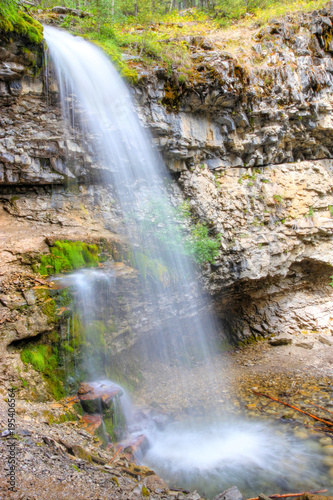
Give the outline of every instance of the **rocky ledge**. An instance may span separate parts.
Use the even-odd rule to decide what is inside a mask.
[[[292,333],[333,333],[331,311],[333,302],[332,289],[329,285],[332,268],[333,194],[332,185],[333,131],[332,110],[333,88],[332,68],[333,2],[325,8],[309,13],[295,13],[278,20],[273,20],[265,27],[237,28],[208,35],[203,39],[187,37],[185,41],[191,47],[192,72],[184,83],[175,68],[171,77],[158,68],[148,76],[142,75],[143,84],[133,90],[144,122],[150,127],[156,144],[181,186],[195,215],[209,223],[212,233],[222,235],[220,256],[215,265],[206,267],[205,284],[225,325],[225,331],[241,341],[284,331]]]
[[[327,8],[311,13],[292,14],[281,20],[274,20],[263,28],[255,27],[211,34],[200,40],[189,36],[185,41],[191,48],[192,72],[184,83],[175,69],[170,77],[162,68],[154,68],[132,89],[141,118],[150,131],[182,193],[174,189],[175,197],[188,197],[194,217],[207,221],[213,234],[222,234],[220,255],[215,264],[206,266],[203,272],[204,284],[230,338],[241,342],[280,332],[332,334],[332,290],[329,285],[332,259],[333,204],[332,183],[332,52],[331,48],[333,8],[331,3]],[[3,294],[12,274],[30,270],[26,254],[47,252],[47,239],[68,239],[94,241],[96,236],[114,240],[122,230],[122,221],[112,193],[101,187],[99,174],[101,167],[77,131],[69,131],[64,127],[54,85],[46,80],[42,71],[41,49],[16,36],[11,40],[2,37],[0,85],[1,96],[0,179],[1,219],[4,229],[0,250]],[[37,333],[48,332],[47,318],[36,316]],[[128,337],[120,335],[115,342],[117,351],[128,348]],[[3,349],[17,334],[10,336],[3,325]],[[3,300],[1,304],[2,314],[12,315],[14,311]],[[22,290],[18,290],[23,303],[17,307],[30,309]],[[130,348],[136,343],[138,336],[131,336]]]

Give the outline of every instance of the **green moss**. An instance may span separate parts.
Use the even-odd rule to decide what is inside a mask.
[[[111,415],[107,416],[104,416],[103,420],[104,422],[105,431],[112,440],[114,440],[115,436],[114,435],[114,424],[113,419]]]
[[[115,476],[110,479],[118,488],[119,486],[119,482],[117,477]]]
[[[6,33],[16,33],[25,37],[33,44],[40,44],[43,40],[43,26],[29,15],[19,10],[15,1],[9,2],[1,1],[0,3],[0,30]]]
[[[52,356],[52,353],[48,347],[49,346],[40,345],[30,348],[26,348],[22,350],[21,354],[21,358],[24,363],[29,363],[38,371],[44,373],[47,367],[52,370],[57,366],[57,362],[54,356]]]
[[[71,411],[66,411],[66,412],[60,415],[59,418],[55,420],[55,423],[62,423],[71,421],[73,421],[71,422],[79,420],[75,412]]]
[[[33,345],[27,346],[21,350],[21,359],[26,365],[30,364],[34,369],[42,374],[47,386],[49,393],[57,400],[65,396],[65,392],[61,380],[57,377],[56,372],[59,363],[58,356],[58,351],[56,346],[37,344]]]
[[[60,26],[89,40],[103,49],[106,53],[113,61],[122,76],[132,83],[136,83],[138,78],[137,71],[128,63],[122,57],[119,40],[116,40],[115,34],[111,25],[102,23],[97,30],[95,16],[92,18],[87,18],[81,19],[68,15]]]
[[[168,82],[165,84],[164,91],[164,96],[162,100],[162,104],[166,107],[169,112],[175,112],[179,111],[180,103],[181,99],[180,90],[178,86],[172,85]]]
[[[94,244],[89,244],[79,241],[71,241],[65,240],[63,241],[55,241],[53,246],[50,249],[50,254],[41,256],[39,262],[33,265],[33,270],[43,275],[51,275],[74,270],[83,267],[94,267],[98,266],[99,260],[98,254],[99,252],[99,247]]]
[[[55,300],[49,298],[41,308],[42,312],[47,316],[48,316],[48,322],[50,323],[54,323],[52,322],[56,321],[56,305]]]
[[[164,263],[158,259],[149,257],[141,252],[134,250],[130,250],[128,254],[128,259],[132,267],[133,267],[139,271],[145,281],[149,275],[153,280],[160,282],[165,285],[169,283],[170,279],[170,275],[168,270]]]
[[[89,359],[89,368],[93,370],[98,376],[102,377],[106,376],[105,365],[107,354],[106,344],[105,342],[104,335],[106,331],[106,327],[104,323],[96,320],[91,322],[85,329],[82,324],[78,324],[78,342],[85,354],[86,359]],[[83,366],[83,371],[89,373],[89,370]]]
[[[146,497],[150,497],[150,494],[148,489],[143,485],[142,488],[142,496]]]

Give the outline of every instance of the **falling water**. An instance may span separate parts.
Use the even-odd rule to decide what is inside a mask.
[[[190,378],[189,373],[185,368],[198,361],[203,362],[212,382],[205,388],[206,392],[216,389],[212,358],[215,348],[216,329],[207,304],[196,281],[195,269],[182,242],[182,231],[166,194],[163,180],[169,176],[157,153],[151,147],[149,137],[143,130],[134,111],[128,90],[107,58],[100,49],[83,40],[51,27],[45,27],[44,32],[52,64],[56,74],[63,113],[70,125],[77,121],[97,156],[105,181],[115,192],[122,215],[126,234],[132,248],[128,259],[141,273],[141,285],[136,292],[146,306],[145,310],[151,329],[144,345],[142,366],[157,358],[174,369],[181,379],[177,389],[181,390],[180,399],[187,397],[189,386],[200,397],[200,380]],[[211,496],[234,483],[244,486],[249,491],[256,490],[252,483],[258,478],[256,485],[263,485],[263,475],[275,485],[296,485],[295,473],[299,482],[317,486],[309,477],[305,448],[300,449],[286,438],[284,443],[265,426],[245,424],[232,424],[207,420],[199,425],[192,422],[168,426],[163,430],[148,426],[145,430],[151,446],[143,460],[154,468],[172,483],[186,484],[190,487],[196,486]],[[79,272],[72,276],[73,284],[80,295],[81,313],[87,327],[96,319],[96,290],[102,284],[110,289],[115,286],[112,276],[95,271],[89,273]],[[95,359],[86,360],[89,375],[92,380],[104,378]],[[154,383],[165,382],[170,399],[173,395],[174,387],[170,381],[159,380],[156,372]]]
[[[141,126],[135,112],[126,86],[101,50],[80,38],[50,27],[45,27],[44,33],[57,78],[63,112],[68,121],[72,121],[71,98],[75,96],[74,107],[82,128],[88,137],[103,168],[105,183],[110,182],[115,191],[122,213],[126,233],[132,247],[129,257],[132,265],[138,268],[145,283],[138,292],[148,306],[149,324],[156,325],[153,337],[147,339],[144,351],[146,358],[150,360],[158,356],[164,359],[166,363],[180,366],[198,359],[208,359],[214,346],[215,327],[204,298],[196,281],[195,269],[182,242],[182,229],[177,221],[177,215],[167,198],[163,181],[168,177],[167,170],[157,153],[151,147],[149,138]],[[183,389],[185,395],[187,382],[183,380]]]

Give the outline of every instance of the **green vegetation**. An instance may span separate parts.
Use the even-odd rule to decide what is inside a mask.
[[[307,217],[313,218],[312,217],[314,216],[314,212],[313,207],[310,207],[309,210],[308,214],[304,215]]]
[[[43,28],[41,24],[35,20],[29,15],[21,10],[20,9],[21,4],[15,0],[0,0],[0,30],[7,33],[17,33],[26,37],[31,43],[37,44],[41,43],[43,39]]]
[[[59,365],[58,349],[55,345],[51,346],[51,345],[36,344],[34,345],[26,346],[21,352],[21,358],[23,363],[32,365],[35,370],[41,373],[47,385],[50,394],[57,400],[62,398],[65,394],[62,382],[58,377],[56,373]]]
[[[79,241],[55,241],[50,250],[50,254],[40,256],[40,262],[33,266],[33,270],[40,273],[40,274],[49,276],[57,273],[71,271],[83,267],[94,267],[98,266],[99,260],[98,254],[99,250],[98,246],[94,244],[89,244]]]
[[[245,27],[252,24],[263,25],[269,20],[297,10],[316,10],[325,4],[325,0],[295,0],[289,3],[276,0],[183,0],[179,1],[171,0],[105,0],[85,0],[84,5],[76,0],[38,0],[38,18],[46,22],[58,20],[57,16],[48,10],[40,14],[40,8],[48,9],[61,5],[74,9],[81,8],[92,15],[81,17],[70,13],[61,19],[61,26],[75,34],[85,37],[101,47],[112,58],[121,74],[131,82],[138,80],[138,69],[148,65],[156,65],[156,61],[170,73],[177,70],[177,79],[174,83],[175,87],[186,87],[195,80],[200,81],[204,76],[194,70],[190,54],[190,44],[200,44],[200,39],[220,27],[225,28],[231,27],[236,22]],[[174,89],[170,89],[167,104],[170,110],[177,109],[177,105],[169,102],[178,96]],[[220,47],[225,49],[225,40]]]
[[[128,222],[133,228],[132,235],[137,241],[139,247],[147,254],[147,241],[149,241],[149,254],[145,255],[142,251],[132,250],[129,254],[129,260],[132,266],[138,269],[144,278],[149,276],[166,284],[173,279],[173,266],[174,260],[183,257],[190,257],[199,264],[214,262],[219,253],[221,235],[214,236],[205,222],[193,220],[188,200],[175,209],[160,198],[149,202],[142,210],[141,214],[133,213],[128,215]]]
[[[283,196],[279,195],[273,195],[273,199],[274,201],[277,205],[281,205],[283,200]]]
[[[123,438],[126,422],[120,403],[116,397],[112,402],[111,408],[104,410],[103,414],[104,428],[106,433],[114,442],[118,441]]]
[[[154,280],[162,283],[167,286],[170,278],[168,269],[161,261],[157,259],[151,258],[139,251],[135,250],[130,250],[128,255],[128,259],[132,267],[137,268],[142,276],[145,280],[148,276]]]
[[[89,369],[99,377],[106,377],[105,364],[107,355],[106,352],[106,344],[104,339],[104,335],[106,331],[106,327],[104,323],[96,320],[89,323],[85,328],[82,323],[77,320],[78,340],[78,347],[85,352],[85,358],[89,364],[89,368],[84,366],[82,368],[85,372],[85,368],[87,368],[87,375],[89,375]]]
[[[209,229],[205,223],[198,222],[190,228],[190,233],[189,237],[185,241],[185,247],[187,250],[188,254],[193,256],[196,262],[200,264],[207,262],[208,263],[213,263],[219,255],[219,251],[221,242],[221,237],[219,234],[216,238],[209,236]]]

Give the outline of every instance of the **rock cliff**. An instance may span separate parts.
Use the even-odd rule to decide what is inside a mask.
[[[216,33],[202,39],[190,37],[185,41],[192,47],[192,72],[185,83],[175,69],[170,76],[163,68],[158,67],[143,75],[132,91],[142,120],[152,133],[154,142],[161,152],[177,184],[183,191],[176,196],[189,198],[192,214],[208,223],[213,234],[222,234],[220,255],[215,264],[204,266],[203,283],[213,300],[226,332],[234,340],[242,341],[281,332],[298,333],[332,333],[332,289],[329,285],[332,269],[333,199],[332,182],[333,160],[333,58],[333,3],[324,10],[307,14],[300,13],[272,22],[263,28],[257,27],[225,35]],[[111,191],[107,191],[100,183],[100,169],[91,150],[83,142],[78,131],[68,131],[62,122],[55,86],[46,85],[46,69],[42,70],[42,46],[34,47],[25,38],[1,36],[0,100],[1,112],[0,149],[1,294],[0,298],[1,356],[13,356],[20,367],[18,357],[4,353],[9,343],[50,332],[54,326],[28,290],[36,283],[31,275],[31,264],[34,257],[49,251],[50,241],[65,239],[94,242],[102,238],[124,246],[121,235],[122,223]],[[139,337],[139,326],[131,340],[115,335],[118,350],[135,345]],[[136,271],[124,269],[123,275],[136,277]],[[121,323],[118,332],[127,328]]]
[[[135,90],[143,119],[150,126],[157,144],[197,216],[209,222],[212,232],[222,234],[220,259],[205,272],[205,286],[211,295],[229,333],[239,339],[281,332],[298,333],[332,332],[332,290],[329,285],[332,260],[333,211],[332,172],[333,123],[332,118],[332,36],[333,2],[325,8],[311,13],[298,13],[271,22],[267,27],[229,31],[228,35],[214,34],[204,39],[190,38],[186,41],[192,45],[192,77],[182,84],[176,71],[169,77],[158,69],[153,77]]]

